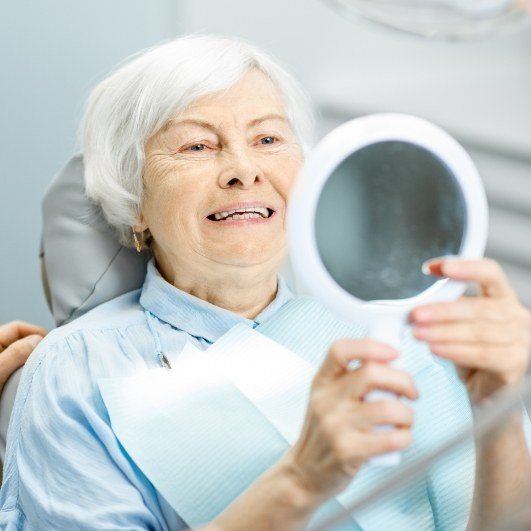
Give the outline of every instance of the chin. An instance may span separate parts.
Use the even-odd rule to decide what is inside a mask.
[[[279,267],[285,257],[286,251],[285,247],[278,248],[278,245],[273,246],[265,244],[264,245],[247,243],[243,245],[225,247],[223,251],[216,253],[214,260],[220,263],[243,267],[249,267],[261,265],[272,267]]]

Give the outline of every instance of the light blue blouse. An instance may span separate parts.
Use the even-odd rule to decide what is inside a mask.
[[[188,341],[204,350],[239,322],[255,329],[293,296],[280,277],[276,299],[253,320],[249,320],[176,289],[161,277],[151,262],[143,288],[110,301],[69,324],[51,332],[32,355],[25,368],[16,400],[9,431],[3,484],[1,492],[0,528],[9,530],[60,529],[71,530],[98,529],[150,530],[185,529],[185,524],[129,458],[112,431],[108,415],[97,386],[98,379],[105,377],[127,376],[159,365],[153,336],[149,330],[144,309],[156,317],[151,320],[164,352],[171,363]]]
[[[284,344],[296,353],[299,348],[307,349],[308,330],[318,330],[319,350],[323,352],[333,338],[320,330],[327,329],[325,319],[337,321],[332,315],[309,313],[304,305],[287,321],[281,318],[284,311],[298,301],[285,305],[293,296],[281,278],[275,300],[253,321],[244,318],[180,291],[165,281],[150,262],[143,288],[120,297],[95,309],[79,319],[50,333],[33,354],[25,367],[10,425],[4,474],[4,483],[0,495],[0,530],[78,530],[99,529],[150,530],[185,529],[185,524],[126,453],[112,430],[109,417],[98,387],[99,379],[130,376],[160,366],[157,341],[171,364],[188,342],[204,350],[237,324],[259,329],[266,336],[272,326],[292,328],[295,321],[303,331],[297,335],[297,344]],[[416,447],[433,432],[436,439],[451,423],[459,423],[462,413],[469,410],[465,390],[451,370],[451,377],[427,355],[414,376],[424,399],[417,401],[416,419],[423,419],[415,436]],[[447,507],[454,507],[463,491],[455,488],[455,466],[446,468],[444,462],[421,483],[419,492],[407,490],[395,498],[406,517],[423,499],[422,516],[428,524],[421,528],[456,529]],[[431,390],[435,381],[449,389],[446,410],[440,412],[437,431],[431,423],[443,397]],[[362,490],[367,488],[370,473],[356,475],[356,483]],[[403,346],[422,357],[423,348],[411,344]],[[411,529],[395,521],[394,529]],[[526,421],[528,440],[531,446],[530,424]],[[382,510],[372,510],[377,521]],[[279,319],[268,319],[277,313]]]

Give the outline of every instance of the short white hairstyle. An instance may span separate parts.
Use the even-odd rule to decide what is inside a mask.
[[[313,141],[314,120],[310,98],[291,75],[267,54],[243,40],[230,37],[193,35],[175,39],[136,55],[95,87],[88,99],[80,131],[85,170],[85,187],[88,197],[101,206],[105,218],[116,230],[120,243],[132,246],[131,227],[138,223],[143,193],[144,148],[146,141],[163,127],[178,112],[185,109],[196,98],[234,86],[250,69],[257,69],[266,75],[277,88],[285,106],[286,115],[304,154]]]

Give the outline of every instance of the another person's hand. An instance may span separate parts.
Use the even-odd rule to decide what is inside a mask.
[[[412,377],[404,371],[388,365],[399,354],[391,347],[368,339],[336,341],[331,347],[326,359],[314,379],[305,424],[301,436],[289,454],[298,482],[308,494],[315,496],[331,497],[345,488],[364,462],[375,455],[403,449],[412,443],[411,429],[413,418],[413,409],[397,399],[391,399],[371,402],[363,400],[367,394],[375,389],[389,391],[414,401],[418,396]],[[377,425],[391,425],[390,431],[374,431]],[[348,369],[352,361],[361,361],[360,365],[354,370]]]
[[[14,371],[15,371],[24,364],[31,353],[42,339],[47,333],[46,329],[20,321],[14,321],[0,326],[0,395],[5,384]]]
[[[456,280],[477,283],[480,289],[479,296],[463,296],[458,301],[420,306],[413,310],[410,317],[414,327],[413,332],[416,338],[427,342],[432,352],[436,355],[454,362],[467,389],[472,403],[478,404],[499,389],[519,383],[525,375],[529,362],[531,339],[531,313],[521,304],[499,264],[489,259],[470,261],[458,259],[437,259],[429,263],[430,273]]]

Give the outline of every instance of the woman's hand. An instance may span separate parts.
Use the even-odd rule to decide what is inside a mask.
[[[14,321],[0,326],[0,395],[5,384],[14,371],[23,365],[31,353],[42,339],[47,333],[46,329],[23,322],[18,321]]]
[[[372,402],[363,401],[366,394],[376,389],[388,391],[414,400],[419,396],[411,375],[388,364],[399,355],[391,347],[368,339],[360,340],[339,340],[332,345],[324,362],[314,379],[304,428],[300,438],[288,455],[297,482],[305,492],[318,497],[329,498],[345,488],[364,462],[372,456],[405,448],[412,443],[411,429],[413,418],[412,408],[395,399]],[[377,425],[392,425],[390,431],[374,431]],[[349,365],[358,359],[361,363],[358,368],[349,371]]]
[[[462,297],[458,301],[420,306],[413,310],[410,317],[414,327],[413,332],[416,338],[427,342],[432,352],[436,355],[454,362],[465,385],[473,404],[478,404],[499,389],[519,383],[525,375],[528,366],[531,341],[531,314],[519,301],[500,266],[493,260],[487,259],[472,261],[457,259],[437,259],[429,262],[429,269],[432,274],[462,281],[478,283],[481,293],[476,297]]]

